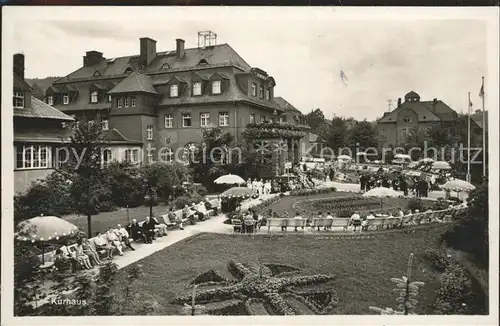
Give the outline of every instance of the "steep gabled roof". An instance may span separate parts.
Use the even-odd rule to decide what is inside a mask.
[[[401,104],[401,105],[391,112],[378,120],[377,122],[381,123],[388,122],[394,122],[398,121],[398,115],[402,110],[409,109],[413,111],[417,114],[419,122],[426,121],[441,121],[441,118],[435,114],[423,103],[427,102],[405,102]]]
[[[13,114],[15,117],[36,118],[52,119],[68,121],[73,121],[74,119],[42,101],[32,96],[31,97],[31,108],[22,108],[13,110]]]
[[[115,128],[108,130],[105,137],[110,143],[115,144],[129,144],[142,145],[142,142],[135,140],[131,140],[125,137],[120,131]]]
[[[150,77],[141,73],[133,72],[126,78],[118,84],[111,90],[107,94],[117,94],[135,92],[141,93],[158,94],[158,93],[153,86],[153,83]]]
[[[286,111],[294,111],[298,113],[302,114],[301,111],[296,108],[282,97],[274,97],[274,102],[279,106],[281,110]]]

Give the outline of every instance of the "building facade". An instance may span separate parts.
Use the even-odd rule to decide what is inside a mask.
[[[156,41],[149,38],[141,38],[139,42],[139,55],[107,59],[98,51],[88,51],[84,57],[81,68],[58,80],[46,92],[46,102],[78,120],[83,119],[100,121],[105,129],[113,130],[125,139],[138,145],[132,154],[127,152],[125,159],[138,158],[142,161],[169,161],[186,158],[186,154],[200,145],[203,128],[216,126],[233,134],[237,142],[248,123],[269,122],[275,121],[283,112],[274,101],[275,80],[262,69],[252,67],[227,44],[205,46],[186,49],[184,40],[176,39],[174,51],[157,52]]]
[[[431,101],[421,101],[420,97],[416,92],[412,91],[405,95],[404,102],[398,99],[397,107],[392,112],[386,112],[383,117],[377,120],[377,127],[379,135],[382,141],[382,146],[387,148],[390,147],[405,146],[408,142],[408,138],[413,135],[417,138],[419,143],[430,140],[430,132],[433,127],[438,126],[445,129],[450,133],[456,133],[458,125],[458,114],[444,102],[435,98]]]
[[[13,110],[14,145],[14,189],[15,193],[23,192],[29,188],[32,182],[44,178],[53,172],[58,163],[57,150],[61,145],[71,134],[71,127],[73,123],[73,118],[63,113],[33,96],[31,87],[26,83],[24,74],[25,70],[25,58],[23,54],[14,54]]]

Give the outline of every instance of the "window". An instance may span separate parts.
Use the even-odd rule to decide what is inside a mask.
[[[54,103],[53,96],[48,96],[47,99],[47,104],[52,106]]]
[[[257,96],[257,85],[254,83],[252,83],[252,96]]]
[[[255,119],[255,114],[251,113],[253,114],[250,114],[250,123],[255,123],[256,122]]]
[[[129,163],[138,163],[139,161],[139,153],[138,149],[126,149],[125,152],[125,161]]]
[[[102,130],[106,130],[105,131],[109,130],[109,119],[107,118],[102,118],[101,122],[102,126]]]
[[[191,125],[191,114],[189,113],[186,113],[182,114],[182,126],[185,127],[190,127]]]
[[[201,82],[195,82],[193,85],[193,95],[196,96],[202,95],[201,88],[202,88],[201,86]]]
[[[226,112],[222,112],[220,113],[219,114],[219,126],[228,126],[229,124],[229,114]]]
[[[403,119],[404,122],[411,123],[411,117],[407,116],[406,115]]]
[[[147,155],[147,159],[148,163],[151,163],[149,164],[153,163],[153,154],[152,150],[148,150]]]
[[[275,122],[275,118],[271,117],[270,120],[271,123],[274,123]]]
[[[215,94],[221,94],[221,81],[213,81],[212,84],[212,93]]]
[[[410,134],[410,129],[408,128],[402,128],[401,131],[401,136],[405,138],[409,136]]]
[[[146,136],[147,140],[153,140],[153,126],[147,126],[146,131]]]
[[[44,168],[49,168],[50,164],[50,149],[48,146],[28,145],[23,146],[16,147],[16,168],[21,169]]]
[[[170,97],[178,97],[178,85],[171,85],[170,88]]]
[[[107,96],[107,101],[110,102],[112,101],[112,96],[110,95]]]
[[[268,88],[266,91],[266,100],[270,100],[270,91]]]
[[[91,103],[97,103],[98,101],[98,93],[97,91],[93,91],[92,93],[91,91]]]
[[[261,99],[265,98],[264,97],[264,87],[262,86],[260,86],[259,92],[260,90],[260,94],[259,94]]]
[[[284,117],[280,117],[279,119],[279,123],[284,123]]]
[[[24,94],[21,92],[14,92],[13,99],[13,107],[16,108],[24,108]]]
[[[431,134],[431,127],[426,127],[425,129],[424,127],[424,132],[425,136],[430,136]]]
[[[118,98],[117,99],[117,107],[120,108],[123,106],[123,99],[124,98],[120,97]]]
[[[63,96],[63,104],[67,105],[68,103],[69,105],[69,94],[67,93],[66,92]]]
[[[260,119],[261,123],[262,123],[266,121],[266,117],[265,116],[261,116]]]
[[[200,123],[201,127],[205,127],[209,126],[210,120],[210,114],[208,113],[201,113],[200,116]]]
[[[162,163],[167,163],[172,164],[174,160],[174,153],[172,149],[168,148],[162,148],[160,154],[159,153],[159,158]]]
[[[131,105],[132,107],[136,107],[136,98],[137,97],[133,96],[131,98]]]
[[[129,101],[128,97],[125,97],[124,100],[124,107],[129,107]]]
[[[171,114],[166,114],[164,117],[164,122],[165,128],[172,128],[173,126],[173,118]]]
[[[112,155],[112,151],[109,149],[105,149],[103,152],[103,164],[106,165],[113,161]]]

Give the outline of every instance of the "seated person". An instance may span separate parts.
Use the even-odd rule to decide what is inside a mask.
[[[107,255],[106,259],[112,259],[112,255],[114,248],[108,241],[106,236],[101,233],[102,232],[97,232],[97,233],[93,240],[96,250],[105,250]]]
[[[256,223],[251,214],[251,213],[248,212],[244,217],[243,219],[244,229],[245,233],[253,233],[255,224]]]
[[[70,271],[72,268],[75,269],[76,264],[76,261],[70,257],[64,254],[62,250],[59,248],[57,248],[54,257],[54,265],[56,269],[62,272]]]
[[[94,247],[87,238],[83,237],[81,239],[81,243],[83,250],[84,253],[90,258],[91,262],[95,265],[100,265],[103,263],[100,259],[99,255]]]
[[[118,238],[119,241],[123,243],[129,248],[134,251],[135,250],[132,246],[130,241],[129,234],[126,229],[121,226],[121,224],[118,224],[116,230],[115,228],[115,233]]]
[[[77,240],[77,245],[72,253],[74,258],[78,261],[83,268],[88,269],[92,269],[93,266],[91,265],[90,260],[88,255],[84,253],[83,244],[83,239],[81,238]]]
[[[329,219],[333,219],[333,216],[329,213],[331,212],[327,212],[326,219],[331,220]],[[324,230],[326,231],[327,230],[331,230],[331,223],[330,226],[325,226]]]
[[[169,235],[167,233],[167,225],[163,223],[159,223],[158,219],[155,217],[153,217],[153,220],[157,223],[155,226],[155,234],[160,237]]]
[[[322,212],[318,212],[318,217],[316,218],[320,219],[323,219],[324,218]],[[318,225],[317,230],[318,231],[320,231],[320,227]]]
[[[359,226],[360,228],[362,223],[360,215],[356,212],[354,212],[350,218],[350,223],[353,227],[353,229],[354,233]]]
[[[374,213],[372,212],[370,212],[362,222],[362,226],[361,224],[362,230],[367,231],[371,220],[375,219]]]
[[[109,244],[116,248],[120,256],[124,255],[123,254],[122,245],[119,238],[116,234],[116,229],[110,228],[105,234],[106,239],[107,239]]]
[[[146,243],[147,242],[145,237],[142,231],[142,227],[139,224],[136,219],[133,219],[131,223],[127,227],[129,235],[131,236],[134,241],[142,240]]]
[[[153,219],[149,217],[151,216],[147,216],[145,221],[143,223],[142,227],[142,231],[145,237],[146,243],[148,244],[152,244],[152,241],[155,240],[155,229],[157,224],[159,224]]]
[[[183,209],[183,218],[189,219],[191,223],[191,224],[195,224],[195,211],[191,209],[191,207],[186,204],[184,208]]]
[[[300,215],[298,211],[297,211],[294,217],[294,220],[303,220],[303,219]],[[299,227],[295,226],[294,231],[297,232],[298,232],[298,228]],[[302,225],[301,227],[302,231],[304,229],[304,225]]]
[[[207,211],[205,206],[203,202],[201,202],[201,203],[197,205],[194,203],[192,203],[191,208],[192,211],[194,211],[194,215],[196,216],[199,221],[203,221],[207,216],[205,215]],[[205,208],[205,211],[199,206],[203,205],[203,208]]]
[[[178,225],[181,230],[184,230],[183,223],[182,215],[180,216],[175,213],[172,206],[169,211],[168,215],[171,221]]]

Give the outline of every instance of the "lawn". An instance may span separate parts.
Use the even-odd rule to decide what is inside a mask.
[[[200,234],[189,238],[139,261],[145,273],[139,284],[140,291],[153,296],[162,307],[158,313],[165,315],[179,314],[179,307],[170,303],[175,296],[189,293],[185,287],[196,275],[211,269],[219,272],[226,277],[231,277],[225,266],[231,260],[252,264],[258,260],[262,263],[273,263],[294,265],[302,269],[301,275],[322,274],[334,275],[335,279],[331,286],[336,292],[340,301],[333,314],[370,314],[369,306],[396,307],[396,297],[392,289],[396,286],[390,281],[390,277],[401,277],[406,271],[407,260],[410,253],[415,253],[413,279],[426,283],[421,292],[417,309],[418,314],[430,314],[435,300],[435,293],[439,286],[438,275],[434,273],[419,256],[428,248],[435,246],[440,233],[449,225],[415,227],[415,233],[409,234],[399,231],[390,231],[367,238],[350,238],[334,236],[294,235],[269,237],[262,234],[254,238],[240,235]],[[127,268],[119,272],[119,278],[125,277]]]

